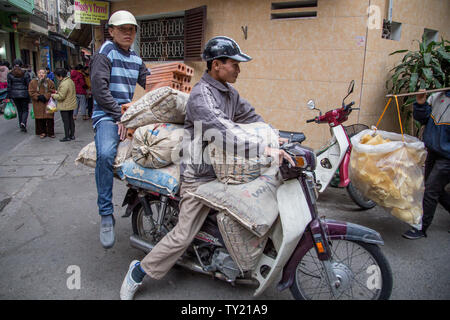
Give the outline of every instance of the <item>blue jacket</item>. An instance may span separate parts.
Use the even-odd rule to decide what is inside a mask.
[[[422,124],[426,126],[423,137],[424,142],[426,147],[448,159],[450,159],[450,91],[433,94],[430,96],[426,103],[422,105],[415,103],[413,113],[414,118]]]

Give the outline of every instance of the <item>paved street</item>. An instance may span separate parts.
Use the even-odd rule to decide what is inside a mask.
[[[125,210],[120,207],[126,190],[125,183],[116,180],[114,188],[114,202],[116,206],[116,225],[117,239],[113,250],[104,250],[98,240],[99,220],[97,213],[94,170],[84,166],[75,166],[74,161],[80,149],[93,140],[93,132],[90,121],[76,120],[76,140],[64,143],[59,141],[63,136],[63,128],[60,115],[56,113],[55,122],[56,139],[42,139],[34,135],[34,120],[30,119],[27,135],[19,131],[16,119],[7,121],[1,116],[0,127],[0,299],[118,299],[120,286],[130,261],[135,258],[142,258],[144,254],[128,245],[131,232],[131,220],[119,218]],[[393,299],[450,299],[450,216],[440,205],[427,239],[415,241],[404,240],[401,235],[409,227],[378,207],[368,211],[359,211],[343,189],[330,188],[320,197],[319,206],[320,213],[330,218],[354,222],[379,231],[384,239],[385,245],[382,249],[390,262],[394,275]],[[156,281],[146,278],[135,299],[252,299],[252,288],[243,286],[233,287],[223,282],[185,271],[175,267],[162,281]],[[257,299],[292,299],[289,290],[280,293],[274,286]],[[72,266],[80,267],[80,289],[68,289],[67,281],[71,275]]]

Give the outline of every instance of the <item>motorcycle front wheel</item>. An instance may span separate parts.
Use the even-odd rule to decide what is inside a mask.
[[[143,206],[139,204],[133,211],[132,222],[133,233],[154,246],[176,225],[178,216],[178,210],[175,205],[170,202],[168,204],[163,218],[160,219],[160,211],[162,204],[160,200],[152,200],[148,202],[151,211],[151,215],[146,215]],[[162,224],[158,226],[158,224],[162,219]]]
[[[375,202],[369,199],[364,197],[362,193],[357,189],[354,186],[351,182],[350,182],[347,187],[347,191],[352,200],[361,208],[365,210],[371,209],[372,208],[376,206]]]
[[[294,282],[290,288],[291,292],[295,299],[300,300],[385,300],[390,298],[393,282],[391,269],[387,260],[377,245],[364,243],[359,241],[339,240],[333,240],[329,242],[332,253],[332,259],[331,263],[333,271],[336,275],[338,282],[335,286],[336,290],[335,292],[331,289],[323,264],[318,258],[315,248],[311,248],[303,257],[297,266],[295,273]]]

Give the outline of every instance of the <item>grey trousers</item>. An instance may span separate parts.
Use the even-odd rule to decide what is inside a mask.
[[[210,208],[206,206],[192,196],[186,193],[186,191],[195,191],[199,185],[206,182],[201,182],[189,183],[183,182],[180,191],[181,200],[179,208],[179,217],[177,225],[163,238],[157,244],[152,251],[147,254],[141,262],[141,266],[146,273],[153,279],[161,279],[167,273],[186,250],[193,240],[195,236],[199,231],[208,215]]]

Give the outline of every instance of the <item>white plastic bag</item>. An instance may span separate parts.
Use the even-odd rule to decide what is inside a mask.
[[[426,156],[426,150],[423,142],[416,138],[405,134],[402,142],[402,135],[385,131],[368,129],[361,132],[350,139],[353,145],[350,164],[350,178],[355,187],[366,197],[374,201],[393,215],[403,221],[420,230],[422,225],[422,219],[423,211],[422,204],[424,188],[424,180],[423,167]]]
[[[57,106],[55,101],[51,96],[46,106],[46,112],[49,113],[53,113],[57,111]]]

